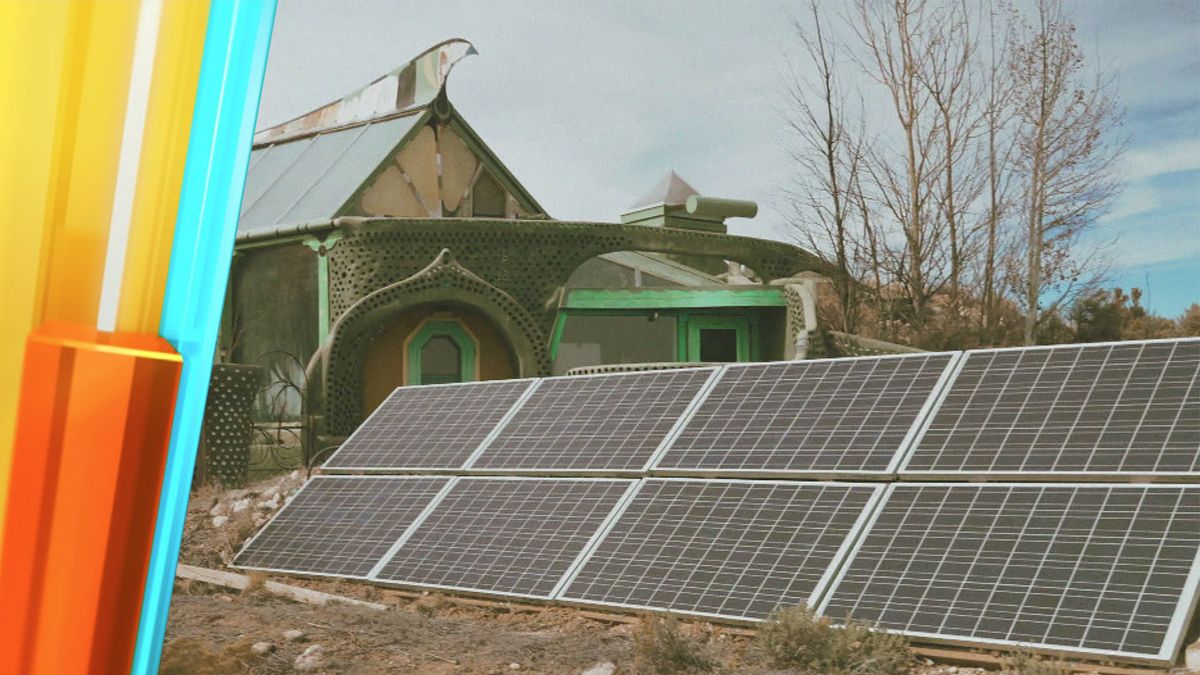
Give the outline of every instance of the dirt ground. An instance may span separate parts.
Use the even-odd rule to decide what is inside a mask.
[[[265,674],[299,672],[375,675],[384,673],[471,674],[528,673],[563,674],[614,675],[646,671],[634,656],[633,635],[638,625],[591,618],[573,609],[494,603],[483,607],[443,595],[400,592],[348,580],[306,580],[277,575],[272,580],[387,605],[386,611],[340,604],[318,606],[291,601],[266,593],[259,582],[269,578],[255,574],[250,590],[237,591],[195,581],[177,580],[168,626],[161,673],[176,675]],[[182,544],[181,563],[222,570],[243,543],[304,481],[298,472],[235,491],[200,490],[192,496]],[[777,674],[763,665],[747,635],[703,622],[686,622],[680,629],[715,666],[714,673]],[[926,662],[912,670],[915,675],[979,675],[987,670]]]

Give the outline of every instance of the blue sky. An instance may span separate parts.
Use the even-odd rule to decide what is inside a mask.
[[[734,233],[777,238],[787,236],[778,195],[788,182],[790,166],[779,110],[783,103],[780,75],[790,61],[803,61],[789,21],[803,10],[801,1],[695,2],[550,2],[342,0],[281,0],[263,94],[260,127],[283,121],[343,95],[404,62],[427,47],[452,36],[470,39],[481,53],[460,63],[450,78],[449,97],[475,129],[552,215],[561,219],[615,220],[628,205],[672,168],[705,194],[757,200],[763,207],[755,220],[730,222]],[[1073,4],[1080,41],[1092,62],[1102,61],[1118,74],[1129,145],[1122,167],[1126,187],[1097,233],[1097,240],[1112,241],[1112,285],[1144,287],[1147,307],[1172,317],[1200,298],[1200,0],[1091,0]],[[844,3],[826,2],[829,11],[842,11]]]

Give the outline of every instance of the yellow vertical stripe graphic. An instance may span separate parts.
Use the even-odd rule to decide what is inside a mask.
[[[164,4],[149,105],[116,328],[120,331],[157,332],[165,289],[170,250],[182,179],[209,9],[209,0],[169,0]]]
[[[3,244],[0,248],[0,291],[4,296],[3,310],[4,330],[0,330],[0,498],[6,495],[25,338],[34,327],[41,245],[45,227],[52,158],[47,149],[54,145],[56,112],[62,93],[59,86],[64,62],[67,27],[74,10],[65,3],[33,3],[20,0],[0,0],[0,91],[9,92],[3,122],[0,126],[0,155],[21,160],[0,162],[0,197],[7,211],[0,222]],[[6,499],[0,499],[0,537]]]
[[[72,30],[66,46],[67,56],[60,86],[65,95],[59,105],[48,209],[47,236],[43,238],[41,280],[41,307],[35,323],[53,319],[94,326],[98,310],[119,157],[140,3],[135,0],[104,0],[100,2],[69,3],[79,30]]]
[[[1,0],[0,5],[0,43],[4,51],[0,63],[0,88],[10,96],[0,137],[0,156],[23,158],[23,162],[3,162],[5,175],[0,176],[0,196],[9,207],[2,260],[4,289],[8,322],[0,346],[0,473],[0,524],[4,517],[25,337],[48,318],[92,324],[97,312],[117,161],[139,4],[134,0],[103,2],[32,2]]]
[[[141,0],[0,0],[0,89],[9,96],[0,130],[0,155],[21,160],[0,162],[0,197],[8,210],[0,228],[0,288],[5,329],[0,332],[0,533],[2,537],[25,337],[46,320],[59,320],[94,326],[98,313]],[[116,330],[157,333],[209,8],[209,0],[165,0],[162,11],[145,122],[117,315]]]

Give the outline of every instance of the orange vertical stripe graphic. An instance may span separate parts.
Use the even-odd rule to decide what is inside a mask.
[[[154,506],[161,483],[171,417],[182,361],[164,340],[154,336],[100,332],[70,324],[50,323],[29,339],[8,511],[9,527],[4,543],[5,568],[0,575],[0,595],[7,600],[0,631],[0,673],[70,673],[127,671],[132,661],[136,625],[127,620],[140,604],[153,531]]]

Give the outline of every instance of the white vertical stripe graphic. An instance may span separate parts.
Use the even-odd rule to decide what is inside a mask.
[[[97,328],[106,331],[115,330],[129,238],[133,206],[158,35],[162,10],[162,0],[143,0],[140,5],[130,85],[127,102],[109,235],[97,322]]]

